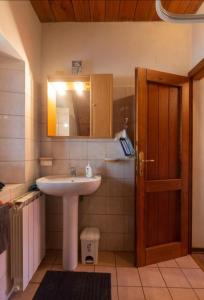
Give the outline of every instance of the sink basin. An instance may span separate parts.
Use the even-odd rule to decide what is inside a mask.
[[[101,177],[99,176],[95,176],[91,178],[83,177],[76,177],[56,176],[48,176],[46,177],[38,178],[36,182],[39,189],[43,192],[49,195],[60,196],[84,195],[88,195],[96,191],[100,185],[101,183]]]
[[[36,180],[36,183],[39,189],[46,194],[50,195],[63,197],[63,270],[73,270],[77,267],[78,263],[78,203],[79,195],[88,195],[96,191],[99,187],[101,183],[101,176],[95,176],[91,178],[83,177],[52,176],[46,176]]]

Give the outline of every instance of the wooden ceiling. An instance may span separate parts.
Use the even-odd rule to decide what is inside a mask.
[[[159,20],[155,10],[155,0],[30,0],[41,22],[99,22],[122,21],[155,21]],[[195,13],[203,2],[203,0],[163,0],[163,4],[165,8],[172,12],[179,13]]]

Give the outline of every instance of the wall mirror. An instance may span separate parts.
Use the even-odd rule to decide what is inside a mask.
[[[112,137],[112,114],[113,82],[113,78],[112,74],[95,74],[88,76],[56,77],[49,77],[47,84],[48,112],[48,136],[75,137],[83,137],[106,138]]]

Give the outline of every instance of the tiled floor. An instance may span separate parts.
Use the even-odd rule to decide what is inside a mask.
[[[195,262],[190,255],[180,258],[145,267],[139,268],[134,268],[134,255],[131,253],[125,253],[101,252],[99,255],[99,261],[98,265],[92,266],[86,266],[79,264],[76,271],[99,272],[106,272],[111,273],[112,289],[112,300],[180,300],[195,300],[197,299],[204,300],[204,273]],[[56,251],[49,251],[40,267],[34,275],[31,282],[24,293],[19,293],[13,296],[9,299],[27,300],[31,300],[44,275],[47,270],[62,270],[62,262],[61,253]]]

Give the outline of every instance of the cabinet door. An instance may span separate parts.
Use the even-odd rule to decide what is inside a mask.
[[[91,137],[104,138],[112,137],[112,109],[113,87],[113,74],[92,74],[91,77]]]

